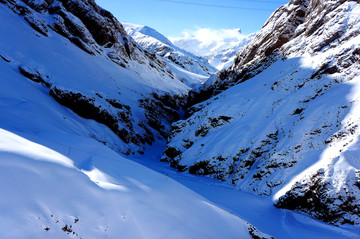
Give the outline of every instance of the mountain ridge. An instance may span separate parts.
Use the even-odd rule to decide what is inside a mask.
[[[126,31],[144,50],[154,54],[156,54],[166,61],[171,68],[177,75],[181,77],[183,82],[193,88],[202,84],[208,76],[217,72],[217,69],[207,62],[207,60],[201,57],[195,55],[174,45],[170,40],[155,30],[147,26],[144,26],[123,22]]]

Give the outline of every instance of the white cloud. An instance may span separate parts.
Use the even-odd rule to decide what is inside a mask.
[[[171,37],[169,38],[174,44],[191,52],[195,54],[203,56],[213,51],[219,51],[224,48],[228,48],[235,45],[242,40],[248,36],[241,34],[241,30],[239,28],[229,29],[218,29],[202,28],[198,28],[193,31],[185,30],[180,37]]]

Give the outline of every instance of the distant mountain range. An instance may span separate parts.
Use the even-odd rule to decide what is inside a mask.
[[[131,37],[145,50],[151,53],[159,56],[167,62],[169,67],[181,78],[184,83],[192,87],[197,84],[203,82],[211,75],[217,72],[217,69],[213,66],[205,59],[176,46],[167,38],[155,30],[147,26],[143,26],[129,23],[122,22],[122,24],[129,35]]]

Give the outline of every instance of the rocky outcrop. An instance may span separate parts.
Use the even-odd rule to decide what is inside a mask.
[[[352,170],[351,172],[347,172],[347,179],[344,183],[343,187],[337,191],[334,191],[333,187],[337,184],[331,176],[328,169],[321,169],[307,178],[304,179],[300,182],[296,182],[288,192],[278,200],[275,204],[276,207],[292,210],[302,211],[307,213],[320,220],[333,224],[359,224],[360,206],[360,201],[358,195],[360,191],[359,182],[359,172]],[[333,166],[330,170],[334,170]]]

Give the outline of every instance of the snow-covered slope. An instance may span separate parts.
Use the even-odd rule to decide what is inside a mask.
[[[167,148],[162,159],[170,161],[172,166],[196,174],[207,175],[231,183],[237,188],[263,195],[273,196],[278,207],[302,211],[327,222],[359,224],[360,199],[359,174],[360,170],[358,144],[360,119],[359,115],[360,25],[360,4],[355,1],[338,1],[294,0],[275,11],[259,33],[237,56],[233,65],[228,69],[210,78],[199,92],[193,92],[193,103],[208,99],[189,110],[190,118],[173,124]]]
[[[179,47],[187,50],[195,54],[203,57],[208,60],[209,63],[214,66],[219,70],[227,68],[232,64],[237,53],[247,44],[251,41],[255,34],[245,35],[241,34],[241,29],[228,29],[218,30],[204,29],[200,29],[195,32],[191,34],[186,33],[181,36],[177,38],[171,38],[175,45]]]
[[[147,26],[143,26],[129,23],[122,22],[123,25],[128,34],[145,50],[153,54],[157,54],[165,60],[176,75],[180,77],[184,83],[192,87],[193,87],[197,84],[204,82],[210,75],[216,73],[217,71],[215,67],[208,63],[206,59],[199,57],[176,46],[167,38],[155,30]]]
[[[127,35],[122,26],[109,12],[100,8],[92,1],[77,1],[5,1],[1,5],[1,19],[9,23],[2,26],[0,30],[2,37],[0,43],[0,54],[5,62],[26,79],[41,83],[45,85],[49,94],[61,104],[69,108],[79,115],[83,117],[95,120],[107,126],[123,140],[117,144],[109,146],[127,154],[143,150],[143,145],[153,143],[157,137],[166,137],[169,123],[179,118],[176,110],[182,96],[187,94],[189,87],[180,81],[162,59],[144,51]],[[101,142],[107,143],[107,139],[92,135]]]

